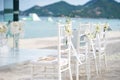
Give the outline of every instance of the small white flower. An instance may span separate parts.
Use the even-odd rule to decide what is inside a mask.
[[[23,23],[21,22],[13,22],[12,21],[10,30],[13,35],[16,34],[21,34],[23,31]]]
[[[0,33],[6,33],[7,32],[7,28],[4,24],[0,24]]]

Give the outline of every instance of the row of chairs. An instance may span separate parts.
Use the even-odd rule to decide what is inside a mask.
[[[80,27],[78,29],[77,44],[76,51],[77,49],[78,55],[79,53],[81,57],[81,54],[84,55],[86,60],[82,63],[85,63],[86,65],[86,70],[87,80],[89,80],[91,76],[90,71],[91,73],[90,69],[91,71],[90,67],[91,65],[90,61],[92,61],[92,58],[94,60],[95,68],[97,76],[99,75],[100,72],[101,74],[102,62],[102,56],[104,56],[104,59],[105,67],[107,67],[106,52],[105,53],[106,43],[106,36],[105,38],[106,34],[105,36],[106,32],[106,27],[110,26],[109,25],[105,23],[101,24],[103,23],[96,24],[88,23],[80,23]],[[79,80],[79,68],[80,64],[77,63],[77,73],[76,80]]]
[[[75,76],[76,74],[76,80],[79,80],[79,67],[84,64],[86,65],[86,70],[87,80],[90,80],[91,74],[91,69],[90,67],[91,61],[93,58],[95,66],[96,73],[98,76],[100,72],[101,74],[101,66],[102,62],[101,59],[104,54],[105,61],[104,61],[106,66],[107,64],[106,60],[105,45],[105,34],[106,30],[105,30],[108,25],[109,24],[98,24],[84,23],[80,23],[80,25],[77,31],[77,39],[72,33],[72,23],[69,21],[68,20],[65,24],[59,23],[58,26],[58,51],[57,56],[54,56],[42,57],[36,60],[32,60],[31,63],[31,80],[34,80],[35,78],[34,74],[35,72],[35,67],[36,65],[47,66],[51,66],[49,65],[55,66],[51,69],[57,69],[54,72],[56,73],[51,73],[45,72],[45,74],[45,75],[50,74],[53,75],[51,74],[57,75],[58,80],[63,80],[62,77],[62,73],[69,71],[69,76],[70,80],[73,80],[72,76],[72,66],[71,61],[74,60],[75,60],[76,63],[74,63],[76,67]],[[72,41],[72,38],[76,39],[77,43],[76,48]],[[41,73],[43,76],[44,74],[43,72],[42,72]],[[47,77],[43,77],[45,78]],[[42,78],[41,80],[43,80]]]

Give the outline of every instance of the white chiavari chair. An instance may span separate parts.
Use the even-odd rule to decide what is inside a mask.
[[[57,75],[58,79],[57,77],[58,80],[63,80],[62,77],[63,79],[62,74],[64,72],[69,71],[70,79],[71,80],[72,80],[71,65],[71,48],[70,44],[71,38],[71,31],[69,31],[69,27],[66,26],[71,26],[71,24],[69,23],[63,24],[59,23],[58,26],[58,51],[57,56],[51,57],[53,56],[41,57],[40,59],[31,61],[32,65],[31,70],[31,80],[34,80],[34,71],[35,73],[34,69],[36,64],[41,64],[41,66],[48,66],[52,65],[52,66],[56,67],[57,71],[56,69],[55,74],[54,72],[48,73],[46,70],[45,75],[50,74]],[[67,56],[63,56],[65,52],[66,55],[67,53]],[[45,73],[41,72],[43,73],[38,73],[41,74],[43,75]],[[43,80],[42,78],[41,80]]]
[[[98,52],[98,59],[99,57],[98,61],[99,67],[99,71],[101,74],[102,62],[102,57],[104,57],[104,61],[105,67],[107,67],[107,63],[106,54],[106,31],[109,25],[110,24],[104,23],[100,23],[98,24],[94,24],[94,26],[96,29],[96,34],[95,32],[96,38],[96,42],[95,40],[96,47],[96,49],[95,47],[97,54]]]
[[[79,57],[83,59],[79,59],[81,60],[83,64],[86,64],[86,70],[87,80],[91,79],[90,78],[90,74],[91,76],[90,71],[90,63],[91,59],[94,59],[96,72],[97,76],[98,74],[98,67],[96,58],[95,47],[93,42],[93,38],[91,32],[90,33],[91,24],[89,23],[80,23],[80,25],[78,29],[80,30],[78,30],[77,45],[77,50],[78,56],[81,56]],[[77,61],[77,67],[76,72],[77,70],[76,74],[77,72],[76,76],[76,80],[79,80],[79,68],[81,64],[80,65]]]

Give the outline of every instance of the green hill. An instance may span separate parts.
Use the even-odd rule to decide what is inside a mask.
[[[120,3],[117,2],[113,0],[92,0],[90,1],[84,5],[82,7],[81,5],[77,6],[72,5],[67,3],[68,2],[62,1],[48,5],[43,7],[37,6],[33,6],[33,7],[22,12],[21,11],[21,15],[29,15],[31,13],[36,13],[40,16],[53,16],[57,17],[64,16],[77,17],[92,18],[119,18],[120,20],[120,8],[119,10],[120,6]]]
[[[29,15],[29,13],[36,13],[40,16],[70,16],[70,13],[75,10],[77,9],[81,9],[76,6],[72,5],[71,5],[63,1],[59,1],[61,2],[54,3],[43,7],[38,6],[34,6],[31,8],[22,12],[21,14],[24,15]]]
[[[97,18],[120,18],[120,14],[119,16],[120,12],[120,3],[118,3],[113,0],[93,0],[84,5],[80,11],[81,12],[76,14],[80,16],[80,17],[84,17]],[[72,13],[75,14],[77,13]]]

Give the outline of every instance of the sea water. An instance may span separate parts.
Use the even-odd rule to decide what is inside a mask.
[[[25,31],[25,36],[23,37],[27,38],[31,38],[42,37],[52,37],[57,36],[57,22],[60,21],[64,22],[65,20],[65,18],[51,18],[53,19],[52,23],[51,21],[48,21],[48,17],[44,17],[40,19],[43,21],[25,21],[24,29]],[[118,19],[89,19],[85,18],[87,19],[83,18],[72,18],[73,28],[73,29],[77,29],[79,25],[80,22],[88,23],[86,22],[99,23],[99,22],[103,23],[101,22],[105,23],[109,23],[110,27],[113,31],[117,31],[119,30],[120,32],[120,20]]]
[[[24,31],[24,38],[32,38],[47,37],[52,37],[57,36],[57,24],[59,21],[64,22],[65,20],[65,18],[57,17],[52,17],[52,19],[51,17],[52,21],[49,21],[49,17],[41,17],[41,21],[24,21],[24,27],[23,25]],[[77,26],[78,28],[80,22],[85,22],[85,23],[89,22],[96,23],[102,22],[101,23],[103,22],[104,23],[109,23],[110,27],[113,31],[120,31],[120,19],[98,19],[84,18],[72,18],[73,28],[73,29],[77,29]],[[4,21],[3,20],[0,16],[0,21]]]

